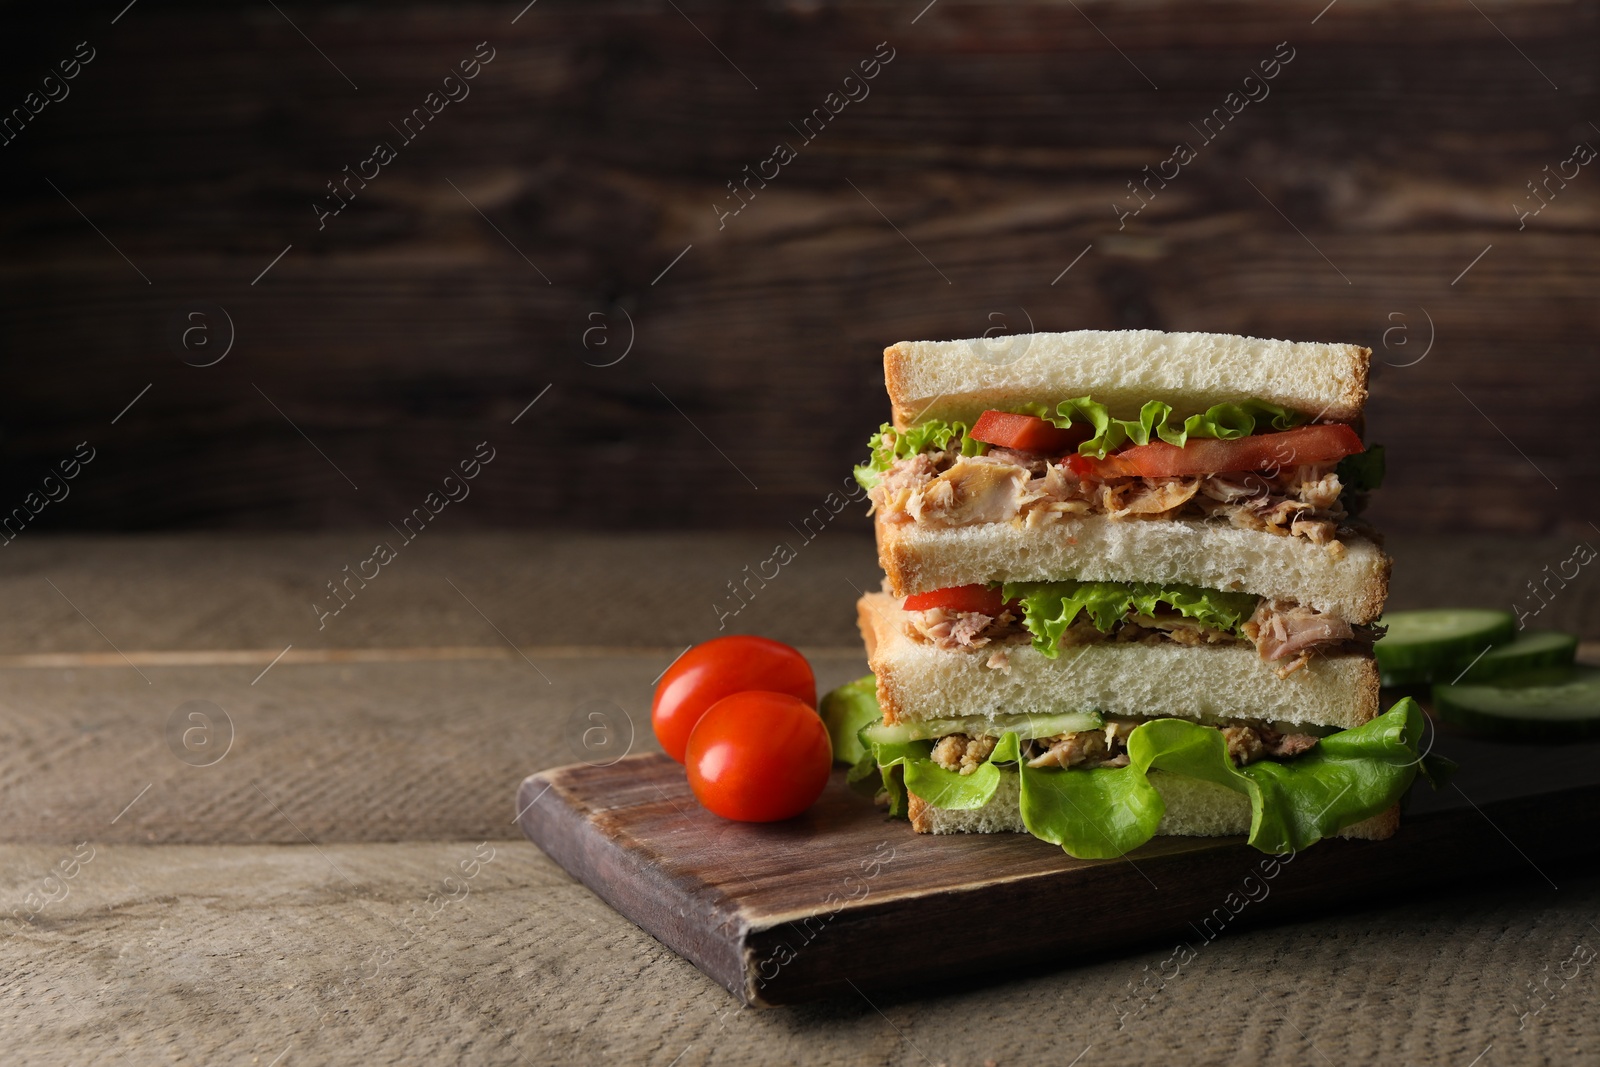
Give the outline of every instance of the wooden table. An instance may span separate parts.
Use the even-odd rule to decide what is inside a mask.
[[[353,533],[291,538],[20,538],[6,549],[0,646],[0,915],[0,1048],[7,1063],[246,1063],[281,1067],[312,1062],[985,1064],[1274,1061],[1467,1063],[1570,1062],[1590,1054],[1600,1036],[1596,964],[1569,962],[1600,947],[1600,877],[1579,871],[1489,885],[1281,926],[1229,931],[1174,975],[1168,945],[1138,945],[1122,956],[943,993],[853,998],[792,1009],[743,1010],[718,986],[608,908],[516,833],[512,793],[528,771],[574,761],[582,707],[611,701],[618,740],[647,751],[650,683],[681,648],[717,633],[712,603],[745,562],[764,559],[776,534],[635,537],[492,535],[420,541],[319,630],[310,602],[372,538]],[[734,621],[806,647],[825,686],[863,671],[849,603],[877,572],[869,543],[842,533],[817,539]],[[1399,541],[1395,603],[1508,602],[1534,559],[1557,558],[1560,543]],[[1591,577],[1550,620],[1597,636]],[[1116,922],[1116,915],[1077,915],[1063,901],[1062,922]],[[991,934],[981,915],[951,939]]]

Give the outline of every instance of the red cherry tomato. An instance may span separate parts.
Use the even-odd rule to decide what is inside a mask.
[[[676,761],[682,764],[690,733],[703,714],[717,701],[732,694],[749,690],[763,690],[788,694],[813,707],[817,704],[814,674],[804,657],[794,648],[780,642],[756,636],[737,635],[717,638],[693,647],[672,664],[657,683],[652,709],[652,725],[663,750]]]
[[[749,690],[723,698],[706,711],[690,735],[687,751],[687,776],[692,789],[702,805],[722,817],[739,821],[766,822],[794,817],[811,806],[820,795],[828,779],[832,763],[832,750],[826,726],[813,708],[790,694]]]

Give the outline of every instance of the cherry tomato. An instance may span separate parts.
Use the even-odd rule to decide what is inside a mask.
[[[1006,606],[1000,588],[979,584],[974,584],[947,588],[911,595],[904,600],[903,608],[907,611],[922,611],[939,608],[954,612],[976,612],[991,616],[998,616]]]
[[[1350,426],[1340,423],[1311,425],[1280,432],[1253,435],[1229,441],[1216,439],[1190,439],[1183,448],[1161,441],[1126,448],[1100,459],[1075,454],[1067,457],[1068,468],[1081,478],[1096,480],[1127,476],[1160,477],[1198,475],[1292,467],[1298,464],[1330,462],[1364,450],[1361,440]]]
[[[764,822],[790,818],[807,809],[819,797],[829,777],[833,753],[825,724],[813,708],[791,694],[748,690],[722,698],[709,708],[691,733],[687,749],[687,776],[692,789],[702,805],[722,817],[739,821]]]
[[[967,435],[975,440],[1012,449],[1038,453],[1057,454],[1065,452],[1092,436],[1092,428],[1085,424],[1062,430],[1044,419],[1025,414],[1008,413],[990,409],[983,412]]]
[[[681,764],[691,731],[707,709],[725,696],[748,690],[763,690],[788,694],[814,707],[816,703],[815,679],[809,664],[796,649],[780,642],[756,636],[739,635],[717,638],[691,648],[669,667],[656,686],[652,710],[652,725],[664,752]]]

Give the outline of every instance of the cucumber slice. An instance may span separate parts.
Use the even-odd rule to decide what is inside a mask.
[[[1441,718],[1482,733],[1545,740],[1563,740],[1600,734],[1600,669],[1588,667],[1543,668],[1507,677],[1496,685],[1468,684],[1433,686],[1433,705]]]
[[[1513,639],[1515,618],[1511,613],[1484,609],[1447,609],[1394,612],[1379,620],[1389,631],[1373,647],[1384,685],[1404,685],[1434,681],[1453,682],[1458,672],[1487,648],[1507,643]]]
[[[879,744],[900,744],[920,740],[930,740],[958,733],[974,736],[998,736],[1014,731],[1023,740],[1097,729],[1104,725],[1102,716],[1094,711],[1053,714],[1020,714],[925,720],[892,724],[878,723],[861,728],[860,735],[862,741]]]
[[[1576,636],[1552,631],[1523,633],[1509,643],[1492,649],[1475,662],[1459,680],[1465,683],[1481,683],[1540,668],[1572,666],[1579,641]]]

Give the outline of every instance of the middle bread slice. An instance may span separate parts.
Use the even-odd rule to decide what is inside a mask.
[[[899,597],[965,584],[1056,580],[1067,575],[1079,580],[1179,582],[1226,591],[1240,591],[1302,604],[1354,624],[1370,624],[1381,614],[1387,592],[1391,561],[1373,540],[1356,535],[1318,546],[1302,538],[1205,521],[1136,519],[1126,521],[1106,516],[1072,516],[1035,527],[1019,521],[950,526],[875,519],[880,564],[888,578],[889,591]]]
[[[918,638],[898,599],[886,593],[870,593],[858,600],[858,617],[886,724],[936,720],[986,720],[961,732],[999,734],[1017,717],[1092,711],[1108,717],[1153,718],[1170,716],[1206,722],[1246,720],[1347,729],[1363,725],[1379,713],[1379,676],[1372,656],[1355,653],[1313,656],[1304,668],[1284,676],[1248,645],[1192,646],[1175,643],[1096,643],[1063,649],[1051,659],[1026,642],[947,650]]]

